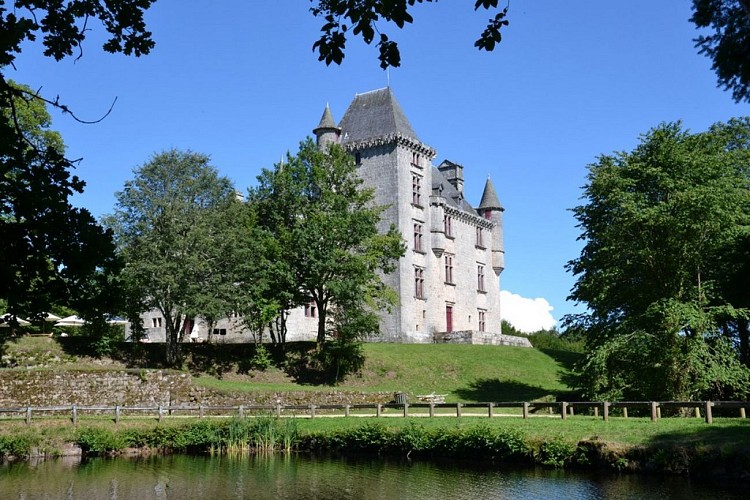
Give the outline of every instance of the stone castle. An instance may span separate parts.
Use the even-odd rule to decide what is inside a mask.
[[[352,154],[365,185],[375,189],[375,204],[386,206],[381,223],[382,230],[393,224],[399,229],[407,244],[406,255],[399,260],[397,271],[385,277],[385,282],[397,292],[400,300],[392,312],[382,314],[380,335],[369,341],[420,343],[440,342],[527,345],[527,339],[501,335],[499,276],[504,268],[502,208],[491,180],[487,180],[479,205],[474,207],[463,197],[464,169],[462,165],[446,160],[434,167],[435,150],[418,138],[389,87],[357,95],[337,125],[327,105],[318,125],[313,131],[321,148],[333,142],[341,145]],[[287,341],[316,339],[317,312],[311,305],[289,312]],[[214,331],[216,340],[238,341],[241,321],[228,319],[221,322]],[[155,341],[165,337],[156,312],[150,312],[143,317],[151,339]],[[206,338],[208,333],[200,322],[194,327],[193,337]]]

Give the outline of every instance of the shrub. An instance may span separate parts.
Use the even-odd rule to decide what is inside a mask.
[[[97,455],[111,454],[120,451],[130,445],[126,433],[112,432],[106,429],[96,428],[84,428],[79,431],[75,442],[80,446],[84,454]]]

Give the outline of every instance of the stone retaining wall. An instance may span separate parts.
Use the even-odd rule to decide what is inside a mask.
[[[9,408],[23,406],[65,406],[75,404],[83,406],[105,405],[110,406],[164,405],[197,404],[212,406],[248,404],[283,404],[287,405],[308,404],[341,404],[386,403],[394,400],[391,392],[370,393],[337,391],[239,392],[224,393],[193,385],[190,374],[163,370],[71,371],[37,370],[0,370],[0,407]]]

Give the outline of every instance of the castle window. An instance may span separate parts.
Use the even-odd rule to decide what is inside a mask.
[[[452,226],[452,217],[449,215],[444,215],[444,232],[446,237],[453,237]]]
[[[412,184],[413,198],[412,203],[415,205],[422,206],[421,198],[422,194],[421,190],[422,179],[420,176],[414,175],[412,177]]]
[[[445,282],[448,284],[454,284],[453,277],[453,255],[445,254],[444,258],[445,260]]]
[[[486,319],[485,314],[487,313],[483,310],[479,310],[478,313],[478,329],[481,333],[486,331]]]
[[[423,226],[421,223],[415,222],[413,226],[414,228],[414,250],[418,252],[423,252]]]
[[[448,332],[452,332],[453,330],[453,305],[448,304],[447,306],[446,304],[446,331]]]
[[[413,152],[412,155],[412,165],[417,167],[421,167],[421,157],[419,153]]]
[[[361,154],[360,152],[356,152],[355,155],[355,165],[359,167],[360,165],[361,167]]]
[[[152,319],[152,327],[155,328],[161,328],[163,324],[162,322],[162,318],[160,317],[155,317],[153,318]]]
[[[315,318],[316,316],[316,307],[315,302],[311,302],[307,304],[305,304],[304,309],[305,317]]]
[[[483,228],[477,226],[476,231],[476,246],[482,248],[484,248],[484,241]]]
[[[424,268],[415,267],[415,297],[420,299],[424,298]]]
[[[478,265],[477,268],[478,273],[477,274],[477,290],[481,292],[485,292],[485,282],[484,265]]]

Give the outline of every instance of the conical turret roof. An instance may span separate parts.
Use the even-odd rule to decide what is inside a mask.
[[[327,129],[333,129],[338,130],[338,128],[331,112],[328,104],[327,103],[320,121],[317,127],[312,132],[317,134],[317,131]]]
[[[499,200],[497,195],[493,184],[490,178],[488,177],[478,209],[501,209],[503,208]]]

